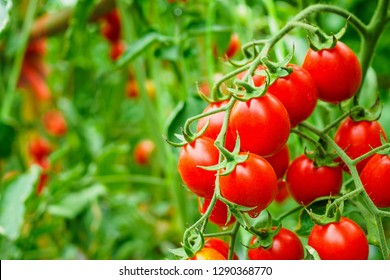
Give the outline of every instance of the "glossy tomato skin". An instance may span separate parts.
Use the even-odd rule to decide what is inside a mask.
[[[323,226],[319,225],[314,226],[309,236],[308,244],[317,251],[321,259],[326,260],[368,260],[369,248],[368,241],[364,232],[355,222],[346,217],[342,217],[339,222],[331,223]]]
[[[354,159],[368,152],[372,149],[381,146],[380,134],[386,139],[385,133],[382,127],[378,121],[354,121],[348,117],[341,123],[335,135],[334,139],[338,146],[343,149],[350,158]],[[364,160],[358,163],[356,166],[359,173],[363,170],[364,167],[371,157],[369,157]],[[344,165],[343,168],[346,172],[349,172],[348,167]]]
[[[230,119],[230,128],[233,136],[236,137],[236,131],[240,135],[241,150],[257,154],[261,156],[271,156],[280,151],[286,143],[288,139],[290,131],[290,122],[288,114],[284,106],[277,98],[270,94],[266,93],[264,96],[257,98],[250,99],[249,101],[245,102],[238,101],[232,108]]]
[[[220,184],[220,190],[223,197],[236,204],[248,207],[256,207],[248,213],[254,218],[271,203],[275,197],[277,192],[277,177],[271,165],[263,158],[250,152],[248,159],[244,162],[237,165],[233,172],[228,175],[220,176],[219,180]]]
[[[204,118],[199,119],[197,126],[198,133],[207,123],[209,120],[209,124],[207,129],[203,135],[210,138],[215,140],[220,132],[224,121],[225,112],[220,112]],[[225,146],[228,150],[232,151],[235,145],[235,141],[230,129],[227,129],[226,134]],[[227,105],[228,101],[218,102],[209,104],[202,112],[205,113],[213,111]]]
[[[289,115],[291,126],[294,127],[309,117],[315,109],[318,98],[318,94],[316,85],[314,81],[306,70],[298,65],[289,64],[288,67],[292,68],[292,72],[289,76],[279,78],[268,88],[268,92],[278,98],[285,107]]]
[[[222,227],[226,227],[234,223],[235,222],[235,218],[232,214],[229,221],[228,220],[228,208],[226,204],[219,200],[217,200],[212,211],[210,216],[209,217],[209,221],[213,223]],[[202,202],[200,198],[198,199],[199,209],[200,213],[203,214],[208,210],[206,209],[210,206],[211,199],[206,199]]]
[[[265,161],[266,160],[270,163],[273,168],[278,179],[283,177],[285,174],[288,168],[290,159],[289,150],[287,145],[285,145],[280,151],[273,155],[269,157],[265,157]]]
[[[301,155],[293,161],[287,171],[287,175],[286,179],[289,192],[294,199],[296,201],[300,204],[307,205],[317,198],[323,196],[337,195],[341,189],[342,183],[342,168],[339,166],[333,167],[325,166],[319,167],[315,166],[314,162],[305,155]]]
[[[191,258],[188,259],[191,260],[226,260],[226,258],[220,253],[216,250],[212,248],[203,248],[198,252]]]
[[[144,166],[148,165],[150,162],[150,158],[155,149],[155,145],[153,141],[149,139],[143,139],[137,143],[134,149],[133,154],[134,161],[139,165]]]
[[[339,41],[333,49],[324,49],[317,52],[313,50],[309,49],[304,60],[303,66],[311,75],[317,86],[319,97],[321,100],[332,103],[338,103],[354,96],[359,88],[362,80],[362,71],[361,66],[357,57],[351,49],[343,43]]]
[[[289,230],[285,228],[281,228],[278,234],[274,237],[272,247],[265,249],[261,247],[253,249],[248,249],[248,258],[251,260],[302,260],[304,257],[304,250],[301,242],[296,234]],[[256,240],[256,235],[251,240],[250,245],[254,244]]]
[[[362,170],[360,178],[363,185],[367,193],[375,205],[380,208],[385,208],[390,207],[390,157],[387,155],[376,154],[370,159]]]
[[[213,237],[211,238],[206,238],[204,246],[204,248],[210,248],[214,249],[224,256],[225,259],[228,259],[229,250],[229,246],[230,247],[228,243],[218,238]],[[238,260],[238,255],[237,257],[236,253],[233,253],[233,260]]]
[[[201,197],[210,198],[213,196],[215,185],[216,176],[216,171],[208,171],[201,168],[198,166],[212,166],[217,164],[219,160],[219,151],[214,145],[214,141],[210,138],[202,136],[197,138],[191,143],[184,145],[181,149],[178,162],[178,171],[183,181],[192,192]]]

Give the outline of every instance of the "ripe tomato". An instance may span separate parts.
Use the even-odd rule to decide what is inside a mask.
[[[271,247],[267,249],[260,247],[253,249],[248,249],[248,256],[250,260],[302,260],[304,256],[304,250],[301,242],[297,235],[291,231],[285,228],[281,228],[278,234],[273,237],[273,243]],[[256,244],[255,243],[257,236],[253,236],[250,242],[250,245]]]
[[[275,197],[277,192],[277,177],[271,165],[263,158],[250,152],[248,159],[244,162],[237,165],[233,171],[233,172],[228,175],[222,176],[219,177],[221,195],[228,200],[239,205],[250,207],[256,207],[248,212],[254,218],[271,203]]]
[[[363,185],[367,193],[370,197],[373,202],[377,207],[384,208],[390,207],[390,157],[387,155],[376,154],[369,160],[363,169],[360,177]]]
[[[125,44],[121,41],[116,41],[118,42],[115,42],[111,45],[110,56],[113,61],[116,61],[124,52],[126,48]]]
[[[51,135],[59,137],[65,135],[67,131],[68,127],[67,128],[67,123],[63,115],[60,111],[55,110],[51,110],[47,112],[46,112],[42,119],[44,125],[47,132]]]
[[[290,160],[288,147],[286,144],[280,151],[273,155],[269,157],[265,157],[266,160],[270,163],[273,168],[278,179],[283,177],[286,172],[289,165],[289,160]]]
[[[338,146],[342,148],[351,159],[354,159],[368,152],[373,148],[381,146],[380,134],[381,136],[381,133],[386,140],[385,132],[379,122],[375,121],[372,122],[368,121],[354,121],[348,117],[342,122],[337,131],[335,135],[334,139]],[[360,173],[370,158],[370,157],[360,162],[356,166],[359,173]],[[346,172],[349,172],[348,166],[344,165],[343,168]]]
[[[268,92],[278,98],[285,107],[289,115],[291,126],[294,127],[309,117],[316,106],[318,98],[318,94],[315,82],[313,80],[308,72],[303,68],[296,65],[290,64],[287,66],[292,68],[293,72],[289,76],[279,78],[268,88]]]
[[[314,226],[309,236],[308,244],[316,250],[322,260],[367,260],[369,251],[368,241],[364,232],[355,222],[345,217],[342,217],[339,222],[331,223],[323,226],[319,225]]]
[[[143,139],[137,143],[134,149],[133,154],[134,161],[139,165],[140,165],[144,166],[149,164],[151,155],[155,149],[155,145],[153,141],[148,139]]]
[[[38,195],[42,193],[42,192],[46,186],[49,179],[49,177],[48,173],[50,169],[50,164],[47,158],[45,158],[35,162],[37,164],[42,168],[42,171],[40,175],[37,187],[37,193]]]
[[[104,16],[104,20],[102,28],[102,33],[106,39],[113,43],[119,41],[120,39],[121,31],[121,27],[119,14],[118,10],[114,9],[108,13]]]
[[[213,238],[206,238],[204,246],[204,248],[211,248],[216,250],[217,251],[227,259],[228,259],[229,248],[229,244],[221,239],[212,237]],[[233,260],[238,260],[238,256],[234,253],[233,254]]]
[[[257,154],[261,156],[270,156],[281,150],[286,143],[288,139],[290,131],[290,122],[287,111],[281,102],[272,95],[267,93],[263,96],[258,98],[253,98],[246,102],[241,102],[239,101],[233,106],[230,117],[230,128],[233,136],[236,137],[236,132],[238,132],[240,137],[242,150]]]
[[[183,181],[192,192],[201,197],[210,198],[213,196],[215,185],[216,176],[216,171],[208,171],[201,168],[198,166],[209,166],[216,165],[219,160],[219,151],[214,145],[214,141],[210,138],[202,136],[194,140],[194,141],[183,146],[180,152],[178,163],[178,171]]]
[[[225,52],[225,55],[228,59],[233,57],[239,50],[241,46],[241,45],[239,37],[237,33],[233,33],[230,39],[229,45],[228,46]]]
[[[313,50],[309,49],[304,60],[303,66],[311,75],[317,86],[319,97],[321,100],[332,103],[338,103],[348,99],[355,95],[360,86],[362,79],[362,71],[361,66],[357,57],[349,47],[339,41],[333,49],[324,49],[317,52]]]
[[[275,201],[280,204],[282,203],[288,198],[289,194],[286,181],[279,179],[278,182],[278,191],[275,198]]]
[[[209,137],[215,140],[220,132],[224,121],[225,112],[220,112],[204,118],[199,119],[197,126],[197,131],[200,131],[206,124],[208,120],[209,122],[208,127],[203,136]],[[234,149],[235,143],[234,137],[228,128],[226,132],[226,137],[225,146],[228,150],[232,151]],[[203,114],[220,108],[227,105],[228,101],[221,101],[223,102],[211,103],[204,109]]]
[[[288,67],[292,68],[292,73],[285,77],[281,77],[268,87],[268,92],[275,96],[285,107],[288,113],[292,127],[294,127],[309,117],[317,104],[318,96],[317,88],[315,83],[308,72],[300,66],[289,63]],[[254,75],[252,78],[255,86],[259,87],[265,83],[265,76],[259,75]],[[245,70],[236,77],[241,80],[247,72]],[[257,70],[266,70],[264,66],[260,65]]]
[[[337,195],[341,189],[342,183],[342,169],[340,166],[332,167],[325,166],[319,167],[315,166],[314,162],[305,155],[301,155],[293,161],[287,171],[287,183],[288,189],[293,198],[300,204],[306,205],[311,203],[315,199],[322,196]]]
[[[35,96],[39,101],[49,101],[51,98],[51,92],[42,74],[42,73],[37,72],[35,68],[29,63],[23,63],[21,71],[21,75],[20,80],[24,81],[24,83],[22,82],[18,85],[22,87],[25,86],[30,89]]]
[[[213,223],[222,227],[226,227],[234,223],[235,222],[235,218],[232,214],[229,221],[228,220],[228,208],[226,204],[219,200],[218,199],[209,217],[209,221]],[[204,214],[209,206],[211,200],[209,199],[204,199],[203,204],[200,198],[198,200],[199,210],[201,214]]]
[[[40,137],[37,137],[30,142],[29,147],[28,146],[29,153],[34,160],[35,161],[40,161],[44,159],[52,152],[52,148],[50,143],[44,138]]]
[[[226,260],[226,258],[220,253],[216,250],[212,248],[203,248],[192,257],[188,259],[191,260]]]

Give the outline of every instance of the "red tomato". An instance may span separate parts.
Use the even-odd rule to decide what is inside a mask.
[[[197,131],[200,131],[206,124],[209,120],[209,125],[203,136],[209,137],[215,140],[220,132],[224,121],[225,112],[220,112],[204,118],[199,119],[197,126]],[[234,137],[228,128],[226,132],[226,137],[225,146],[228,150],[232,151],[234,149],[235,143]],[[204,109],[203,114],[220,108],[227,105],[228,101],[219,102],[210,104]]]
[[[278,179],[283,177],[286,172],[289,165],[289,160],[290,160],[288,147],[286,144],[280,151],[273,155],[269,157],[265,157],[266,160],[270,163],[273,168]]]
[[[206,238],[204,246],[204,248],[211,248],[216,250],[217,251],[227,259],[228,259],[229,248],[229,244],[221,239],[212,237],[213,238]],[[233,260],[238,260],[238,256],[234,253],[233,254]]]
[[[301,242],[297,235],[291,231],[285,228],[281,228],[278,234],[274,237],[272,246],[267,249],[260,247],[253,249],[248,249],[248,256],[250,260],[302,260],[304,256],[304,250]],[[254,236],[251,240],[250,245],[256,244],[255,243],[257,236]]]
[[[376,154],[370,159],[362,170],[360,178],[363,185],[367,193],[373,202],[377,207],[384,208],[390,207],[390,157],[387,155]]]
[[[342,217],[339,222],[330,223],[324,226],[318,225],[314,226],[309,236],[308,244],[316,250],[322,260],[368,260],[369,248],[367,239],[363,230],[353,221],[345,217]]]
[[[120,40],[121,30],[121,26],[119,14],[118,10],[115,9],[108,13],[104,16],[104,20],[102,28],[102,33],[110,42],[114,43]]]
[[[304,60],[303,66],[311,75],[317,86],[319,97],[321,100],[332,103],[338,103],[348,99],[355,95],[360,86],[362,79],[362,71],[361,66],[357,57],[349,47],[339,41],[333,49],[324,49],[317,52],[313,50],[309,49]]]
[[[36,39],[32,41],[29,42],[25,52],[25,57],[37,55],[38,56],[44,56],[46,53],[46,38],[42,38],[40,39]]]
[[[315,82],[313,80],[308,72],[300,66],[290,64],[288,67],[292,67],[293,71],[289,76],[279,78],[268,88],[268,92],[277,97],[285,107],[289,115],[291,126],[294,127],[309,117],[316,106],[318,98],[318,94]]]
[[[289,194],[286,181],[279,179],[278,182],[278,191],[275,198],[275,201],[280,204],[282,203],[288,198]]]
[[[192,192],[201,197],[210,198],[213,196],[215,185],[216,176],[216,171],[208,171],[201,168],[198,166],[212,166],[218,164],[219,160],[219,151],[214,145],[214,141],[210,138],[202,136],[196,139],[192,142],[183,146],[180,152],[178,163],[178,171],[183,181]]]
[[[21,79],[26,81],[27,87],[30,88],[33,93],[38,100],[43,101],[49,101],[51,98],[51,92],[48,86],[47,85],[45,80],[41,73],[37,72],[35,68],[29,63],[23,63],[23,65],[21,71]]]
[[[222,176],[219,177],[221,195],[228,200],[239,205],[249,207],[256,207],[248,212],[254,218],[271,203],[275,197],[277,192],[277,177],[271,165],[263,158],[255,154],[249,153],[248,159],[244,162],[237,165],[233,171],[233,172],[228,175]]]
[[[373,148],[381,146],[380,134],[381,136],[381,133],[386,140],[385,132],[379,122],[375,121],[359,121],[355,122],[349,117],[342,122],[337,131],[335,135],[334,139],[338,146],[342,148],[351,159],[354,159],[368,152]],[[360,173],[370,158],[370,157],[360,162],[356,166],[359,173]],[[344,165],[343,168],[346,172],[349,172],[348,166]]]
[[[264,96],[257,98],[253,98],[246,102],[236,102],[232,109],[230,119],[230,128],[233,136],[236,137],[236,132],[238,132],[240,137],[241,149],[262,156],[270,156],[281,150],[286,143],[288,139],[290,131],[290,122],[287,111],[281,102],[271,94],[265,94]]]
[[[39,165],[42,169],[42,171],[40,175],[37,187],[37,193],[38,195],[41,194],[47,184],[49,177],[48,173],[50,169],[50,164],[46,157],[45,159],[37,160],[35,163]]]
[[[67,123],[63,115],[60,111],[55,110],[51,110],[47,112],[46,112],[42,119],[46,130],[51,135],[60,137],[66,134],[68,127],[67,128]]]
[[[209,221],[213,223],[222,227],[226,227],[234,223],[235,222],[235,218],[232,214],[229,221],[228,220],[228,208],[226,204],[219,200],[218,199],[209,217]],[[204,214],[207,210],[211,201],[210,199],[204,199],[203,204],[202,202],[200,198],[198,200],[200,214]]]
[[[288,189],[293,198],[300,204],[307,205],[317,198],[322,196],[337,195],[341,189],[342,183],[342,170],[341,166],[333,167],[324,166],[320,167],[315,166],[314,162],[305,155],[301,155],[293,161],[287,171],[287,183]]]
[[[216,250],[212,248],[203,248],[198,252],[191,258],[188,259],[191,260],[226,260],[226,258],[220,253]]]
[[[116,61],[124,52],[126,48],[125,44],[121,41],[116,41],[118,42],[115,42],[111,45],[110,56],[113,61]]]
[[[37,137],[30,142],[29,147],[29,153],[34,160],[35,161],[40,161],[44,159],[52,152],[52,148],[50,144],[46,139],[41,137]]]
[[[149,164],[151,155],[154,151],[155,150],[155,146],[154,142],[148,139],[143,139],[137,143],[134,149],[133,154],[134,161],[139,165],[143,165],[144,166]]]
[[[241,46],[240,40],[238,35],[237,33],[233,33],[230,40],[229,44],[226,51],[225,52],[225,56],[228,58],[232,58],[239,50]]]

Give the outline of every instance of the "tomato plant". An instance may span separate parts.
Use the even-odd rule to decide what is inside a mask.
[[[211,222],[222,227],[226,227],[234,223],[235,221],[234,215],[229,218],[227,205],[222,202],[222,201],[218,200],[215,204],[209,217],[210,222]],[[201,214],[205,214],[210,204],[210,199],[206,199],[202,202],[200,198],[199,201],[199,210]]]
[[[228,259],[229,249],[229,244],[222,240],[218,238],[207,238],[205,241],[204,247],[207,248],[211,248],[216,250],[217,251],[227,259]],[[234,252],[233,257],[234,260],[238,260],[238,257]]]

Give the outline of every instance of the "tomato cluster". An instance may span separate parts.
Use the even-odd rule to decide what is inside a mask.
[[[241,72],[236,78],[240,83],[236,82],[232,97],[209,103],[198,119],[196,138],[184,137],[187,141],[182,148],[179,156],[178,169],[181,177],[187,188],[199,197],[199,212],[204,215],[208,213],[208,220],[220,226],[228,226],[238,221],[230,212],[232,205],[238,205],[242,214],[255,218],[274,201],[281,203],[290,195],[298,204],[307,206],[317,199],[323,197],[339,196],[343,181],[343,170],[350,174],[349,165],[332,154],[323,143],[319,143],[315,151],[302,154],[290,161],[290,152],[287,144],[292,128],[300,128],[299,124],[308,119],[314,111],[318,100],[332,104],[336,104],[354,97],[360,87],[362,79],[362,69],[356,56],[350,48],[338,41],[333,47],[316,51],[309,48],[302,66],[291,64],[279,66],[263,64],[250,76],[248,71]],[[322,259],[368,259],[368,242],[364,232],[356,223],[344,216],[322,225],[315,225],[309,237],[309,245],[313,247]],[[373,148],[381,146],[386,136],[378,121],[360,119],[352,114],[342,121],[334,136],[334,141],[351,161],[365,154]],[[355,163],[365,189],[377,207],[390,207],[390,196],[384,195],[390,182],[390,159],[388,155],[374,155]],[[250,241],[248,255],[249,259],[303,259],[305,254],[301,241],[296,234],[285,228],[281,228],[273,237],[270,246],[259,245],[262,234],[257,232]],[[218,197],[211,211],[207,211],[214,197]],[[263,89],[261,94],[247,98],[253,92],[255,93]],[[350,246],[362,249],[358,251],[350,250]],[[195,255],[206,253],[203,249]],[[248,79],[252,80],[245,86]]]

